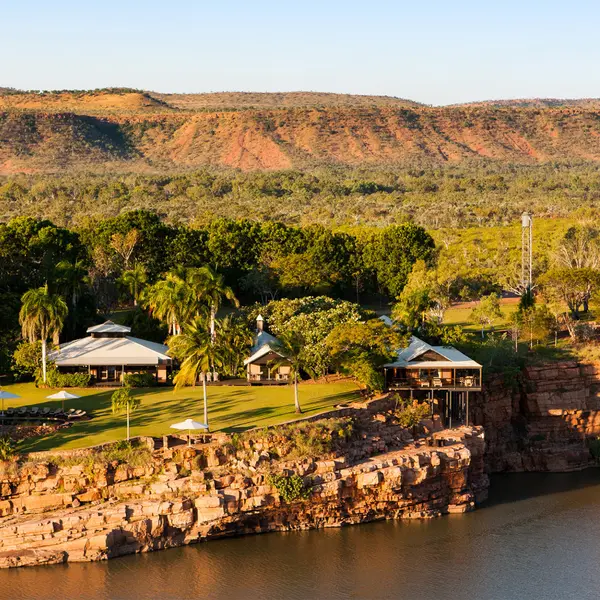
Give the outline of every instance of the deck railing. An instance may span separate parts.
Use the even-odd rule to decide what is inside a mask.
[[[446,388],[463,389],[467,390],[481,387],[481,382],[479,377],[471,376],[466,377],[450,378],[435,377],[429,378],[409,379],[395,378],[389,379],[387,383],[389,388],[432,389],[442,389]]]

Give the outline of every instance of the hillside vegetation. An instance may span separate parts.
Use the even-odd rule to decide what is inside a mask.
[[[18,93],[10,90],[0,94],[0,174],[75,171],[164,173],[208,167],[230,167],[243,170],[309,169],[323,166],[428,167],[467,163],[531,164],[573,161],[599,162],[600,108],[593,103],[525,106],[482,103],[473,106],[429,107],[397,98],[307,93],[270,94],[234,93],[175,95],[116,89],[87,92]]]

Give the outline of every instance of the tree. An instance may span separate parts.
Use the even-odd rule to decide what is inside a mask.
[[[559,267],[580,269],[581,268],[600,269],[600,232],[595,228],[587,226],[574,226],[569,228],[560,242],[554,254],[554,260]]]
[[[141,401],[139,397],[132,394],[130,387],[125,386],[118,389],[111,395],[111,405],[113,414],[118,414],[124,411],[126,412],[126,420],[127,434],[126,439],[130,440],[130,413],[135,411],[141,404]]]
[[[202,267],[202,268],[190,270],[188,280],[198,303],[204,302],[208,305],[210,312],[210,328],[211,340],[215,342],[215,323],[217,311],[224,300],[229,300],[234,306],[238,307],[239,303],[232,289],[226,285],[223,275],[217,273],[208,267]]]
[[[140,264],[136,264],[132,269],[124,271],[120,278],[120,282],[128,289],[133,299],[134,306],[137,306],[142,292],[147,281],[147,273],[145,268]]]
[[[432,269],[422,260],[417,260],[414,265],[406,285],[402,291],[393,310],[395,318],[411,329],[415,329],[424,324],[428,316],[438,324],[442,323],[447,309],[451,304],[449,294],[447,290],[447,285],[442,285],[438,280],[438,273]]]
[[[64,300],[61,296],[49,293],[48,286],[28,290],[22,297],[22,305],[19,316],[19,323],[21,324],[23,337],[32,343],[41,340],[42,344],[42,374],[43,382],[46,383],[47,375],[47,366],[46,361],[47,350],[46,346],[48,338],[52,338],[54,344],[58,344],[60,333],[68,313],[68,308]]]
[[[140,239],[140,232],[136,229],[131,229],[126,233],[115,233],[112,235],[110,245],[122,260],[122,265],[125,270],[129,270],[129,263],[136,246]]]
[[[143,305],[148,308],[152,316],[165,322],[168,327],[169,334],[174,335],[181,333],[182,327],[189,317],[191,312],[191,303],[189,286],[179,273],[168,273],[164,279],[157,282],[145,290],[142,300]]]
[[[299,401],[298,380],[298,376],[301,370],[305,370],[310,376],[312,372],[307,359],[304,338],[298,332],[289,331],[281,334],[278,338],[278,344],[275,350],[282,355],[281,359],[275,362],[275,369],[282,364],[290,364],[294,382],[294,399],[295,411],[299,414],[303,412]]]
[[[435,245],[432,237],[421,227],[411,223],[399,225],[394,225],[386,228],[379,233],[373,235],[365,245],[364,255],[366,267],[374,270],[380,289],[390,297],[395,298],[399,296],[407,281],[416,260],[422,260],[429,264],[435,259]]]
[[[398,349],[406,345],[408,335],[400,332],[393,327],[389,327],[379,319],[372,319],[365,322],[356,322],[344,323],[336,326],[327,337],[326,342],[337,367],[341,370],[351,374],[368,389],[380,391],[384,386],[382,368],[385,363],[391,361]]]
[[[589,300],[592,296],[600,287],[600,272],[590,268],[584,267],[582,268],[562,268],[554,269],[548,272],[540,279],[545,295],[552,301],[560,300],[566,304],[570,311],[574,319],[578,319],[581,306],[587,313]]]
[[[482,298],[477,305],[471,312],[470,318],[481,326],[481,335],[482,339],[485,337],[484,332],[485,327],[489,327],[496,318],[500,318],[502,314],[500,309],[499,296],[494,293]]]
[[[200,317],[195,317],[192,321],[185,325],[181,334],[170,337],[167,341],[169,355],[177,359],[180,363],[180,369],[174,378],[176,390],[188,385],[195,386],[200,376],[203,385],[204,421],[208,426],[207,392],[206,385],[206,373],[212,372],[215,366],[221,363],[221,349],[213,342],[212,337],[207,330],[205,321]]]
[[[238,376],[243,360],[252,344],[253,339],[253,335],[245,322],[230,315],[216,322],[217,338],[217,342],[220,352],[225,375],[229,375],[234,377]]]

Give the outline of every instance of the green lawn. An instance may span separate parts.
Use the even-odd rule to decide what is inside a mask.
[[[212,431],[234,431],[284,422],[296,418],[293,401],[293,386],[252,387],[208,386],[209,418]],[[77,423],[53,435],[27,441],[20,449],[24,451],[33,451],[87,447],[115,440],[124,439],[126,435],[125,415],[112,415],[110,398],[113,390],[92,388],[71,390],[83,398],[65,402],[65,408],[82,408],[93,416],[91,420]],[[175,392],[173,388],[153,388],[133,390],[142,400],[140,408],[131,415],[131,436],[143,435],[158,436],[176,432],[168,427],[174,423],[188,418],[203,421],[202,387],[195,387]],[[300,386],[300,400],[305,416],[328,410],[336,404],[352,400],[358,387],[348,381],[328,384],[306,384]],[[19,400],[6,401],[5,408],[22,406],[59,407],[60,402],[45,400],[54,390],[38,389],[32,383],[3,386],[5,390],[22,396]]]
[[[452,307],[447,310],[445,314],[444,321],[444,325],[459,325],[468,331],[480,331],[481,327],[480,325],[472,322],[470,316],[473,309],[470,307],[464,308],[460,307]],[[501,310],[503,317],[496,319],[492,325],[492,329],[504,329],[509,325],[510,317],[518,308],[518,303],[513,303],[509,304],[501,304]]]

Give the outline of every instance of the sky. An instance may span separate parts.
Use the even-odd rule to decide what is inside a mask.
[[[253,91],[257,92],[314,91],[396,96],[436,105],[491,99],[543,97],[571,98],[600,96],[599,0],[509,0],[445,0],[344,0],[276,0],[148,0],[144,1],[118,0],[0,0],[0,86],[28,89],[87,89],[105,87],[129,87],[164,92]]]

